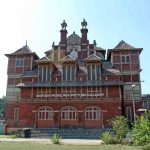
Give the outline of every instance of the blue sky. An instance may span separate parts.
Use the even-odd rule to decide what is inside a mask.
[[[44,52],[50,49],[53,41],[58,45],[60,38],[60,34],[59,30],[61,29],[60,23],[65,19],[68,25],[67,29],[68,31],[68,35],[72,34],[74,30],[78,35],[81,35],[80,31],[81,27],[81,21],[85,18],[88,23],[88,27],[87,25],[89,31],[88,36],[89,41],[92,42],[96,39],[97,45],[105,49],[114,48],[122,39],[131,45],[138,48],[143,48],[143,51],[140,56],[141,60],[141,68],[143,69],[141,75],[141,80],[145,80],[142,83],[142,94],[150,93],[150,71],[148,62],[150,54],[150,1],[148,0],[104,0],[12,0],[0,0],[0,16],[1,20],[0,29],[0,66],[1,70],[0,79],[1,79],[0,86],[0,97],[6,94],[7,74],[7,58],[3,55],[7,53],[11,53],[25,45],[25,41],[28,40],[28,45],[31,49],[31,50],[36,52],[40,57],[44,56]]]

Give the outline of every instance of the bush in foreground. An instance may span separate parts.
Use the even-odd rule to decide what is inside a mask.
[[[132,139],[134,144],[137,145],[143,146],[144,149],[149,150],[150,150],[150,122],[149,118],[144,116],[140,116],[139,118],[138,116],[134,124],[132,131]]]
[[[113,138],[111,133],[109,132],[106,132],[102,133],[101,141],[102,139],[104,143],[107,144],[112,144],[113,142]]]
[[[51,142],[54,144],[60,144],[62,138],[59,134],[55,133],[56,134],[53,134],[51,138]]]

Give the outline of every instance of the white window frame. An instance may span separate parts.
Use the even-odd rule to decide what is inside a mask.
[[[143,107],[146,108],[150,108],[150,100],[143,100]]]
[[[16,59],[16,67],[23,67],[24,65],[24,60],[22,59]]]
[[[129,64],[131,59],[130,59],[130,55],[123,55],[121,56],[121,62],[122,62],[122,64]],[[124,58],[124,61],[123,61],[123,58]],[[129,59],[128,59],[129,58]],[[128,61],[129,60],[129,61]]]
[[[14,111],[14,121],[18,121],[19,119],[19,108],[15,108]]]
[[[77,118],[77,112],[76,108],[72,107],[64,107],[63,109],[62,107],[61,114],[61,119],[64,120],[76,120]]]
[[[38,110],[38,115],[37,113],[38,120],[52,120],[53,118],[53,109],[51,107],[43,106],[44,107],[40,107]]]
[[[101,118],[101,109],[97,107],[89,107],[85,109],[85,120],[100,120]]]

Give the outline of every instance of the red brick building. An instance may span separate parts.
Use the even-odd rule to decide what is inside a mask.
[[[81,33],[81,37],[74,33],[67,37],[67,25],[65,21],[61,24],[62,28],[60,31],[60,41],[58,45],[53,44],[51,49],[45,52],[45,56],[43,58],[39,58],[36,53],[31,51],[27,44],[15,52],[10,54],[5,54],[8,58],[8,73],[7,91],[6,98],[7,96],[6,115],[5,113],[7,127],[8,129],[30,127],[46,128],[63,127],[73,127],[96,128],[108,127],[111,119],[117,115],[125,115],[129,121],[133,121],[133,106],[135,106],[135,113],[142,105],[141,93],[140,74],[141,70],[140,65],[140,58],[139,58],[142,48],[136,48],[122,41],[113,49],[108,49],[106,54],[106,50],[100,47],[97,47],[96,41],[90,44],[88,36],[87,22],[83,19]],[[135,105],[132,104],[134,99]]]

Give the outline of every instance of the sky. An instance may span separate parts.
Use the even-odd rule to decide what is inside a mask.
[[[7,68],[8,58],[3,54],[8,54],[13,52],[25,45],[27,39],[28,45],[32,51],[36,52],[40,58],[44,56],[44,52],[51,49],[52,42],[59,43],[60,37],[60,31],[61,27],[60,25],[65,18],[67,25],[68,35],[72,34],[75,31],[79,35],[81,35],[80,31],[81,27],[81,21],[85,18],[88,24],[88,38],[91,43],[96,39],[97,45],[105,49],[113,48],[122,40],[137,48],[144,48],[140,56],[141,70],[142,68],[141,76],[141,80],[142,90],[142,94],[150,94],[150,69],[148,60],[150,55],[150,1],[148,0],[89,0],[0,0],[0,67],[1,71],[0,76],[0,97],[6,95],[7,73]]]

